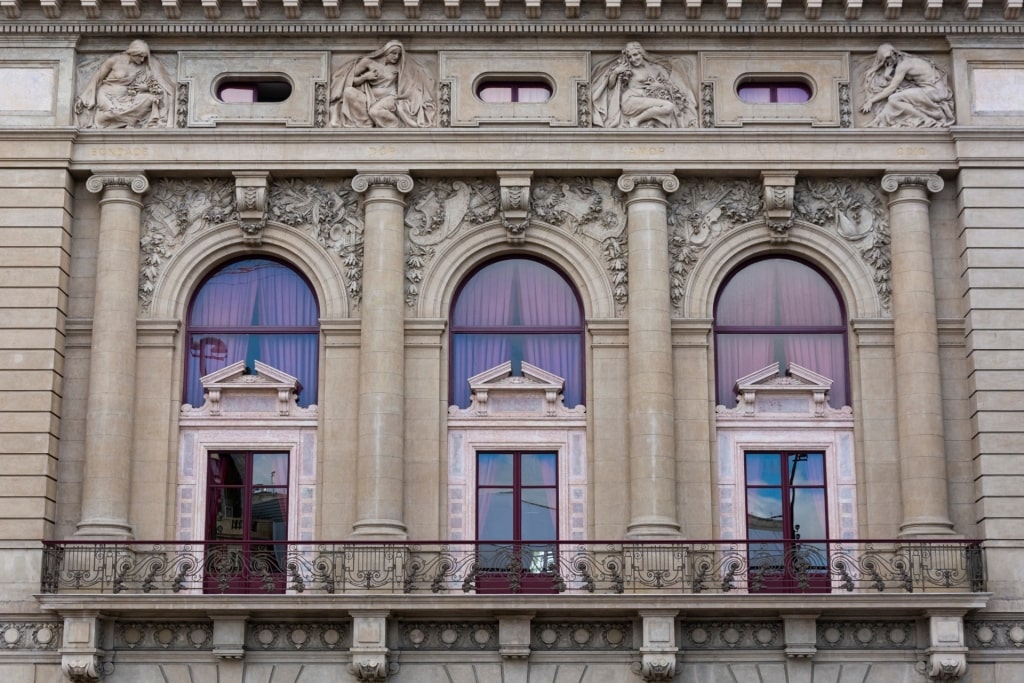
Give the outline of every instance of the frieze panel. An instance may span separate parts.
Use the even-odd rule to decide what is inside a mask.
[[[633,623],[628,621],[622,622],[590,622],[574,623],[566,622],[534,623],[531,630],[531,649],[536,651],[555,650],[633,650]]]
[[[971,648],[996,649],[1024,649],[1024,621],[1001,621],[979,620],[965,622],[966,645]]]
[[[872,271],[875,284],[884,311],[889,312],[891,304],[891,277],[890,238],[886,196],[877,181],[854,178],[802,178],[797,180],[794,202],[794,215],[801,220],[817,225],[829,232],[837,234],[856,249],[864,262]]]
[[[117,622],[114,632],[114,650],[213,650],[213,622],[187,622],[153,623],[131,622]]]
[[[63,624],[59,622],[0,622],[0,645],[7,650],[32,650],[55,651],[61,647],[62,640]]]
[[[245,649],[251,651],[274,650],[284,650],[288,651],[303,650],[318,651],[347,650],[351,645],[351,628],[349,622],[308,623],[249,622],[246,629]]]
[[[888,649],[913,650],[917,648],[916,635],[916,624],[911,621],[870,621],[866,622],[838,621],[818,622],[816,647],[824,650],[847,649]]]
[[[725,233],[734,228],[763,216],[764,210],[762,185],[752,180],[722,180],[711,178],[680,178],[680,188],[668,197],[669,246],[671,281],[671,297],[674,309],[681,307],[687,279],[692,268],[704,250]]]
[[[785,645],[782,633],[783,626],[781,621],[750,622],[684,622],[682,630],[683,649],[720,650],[746,649],[751,650],[762,650],[783,649]]]
[[[210,178],[202,180],[161,179],[154,182],[153,191],[144,198],[142,237],[141,241],[139,299],[143,311],[151,305],[156,282],[165,264],[179,248],[205,230],[227,222],[239,220],[235,181],[224,178]],[[360,300],[363,253],[363,227],[358,195],[352,191],[350,180],[300,179],[270,180],[264,213],[268,219],[308,233],[326,250],[338,257],[344,268],[349,296],[355,305]]]
[[[535,179],[531,191],[531,207],[535,219],[571,230],[581,243],[586,244],[604,261],[612,287],[614,299],[620,310],[625,306],[628,296],[626,217],[624,194],[618,187],[615,179],[582,177],[543,177]]]
[[[496,651],[499,649],[498,622],[409,622],[401,622],[399,629],[399,649],[426,650]]]
[[[436,178],[417,178],[412,191],[407,197],[405,217],[406,235],[406,302],[411,308],[418,298],[424,270],[433,258],[437,245],[458,234],[497,218],[500,202],[500,192],[497,180]]]

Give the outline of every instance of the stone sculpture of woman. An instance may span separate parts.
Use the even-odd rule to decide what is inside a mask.
[[[888,44],[883,44],[878,48],[874,61],[865,74],[863,83],[866,100],[861,108],[862,113],[868,114],[874,111],[876,116],[866,125],[870,127],[945,127],[955,123],[953,95],[948,85],[946,74],[930,60],[903,52]]]
[[[434,88],[433,79],[424,68],[406,56],[403,46],[398,40],[391,40],[377,51],[343,64],[332,76],[331,101],[331,125],[346,127],[429,127],[434,125],[436,107],[433,92]]]
[[[87,83],[75,103],[75,112],[78,125],[83,128],[115,128],[160,127],[168,125],[169,102],[175,90],[175,83],[164,67],[155,59],[151,57],[149,46],[143,40],[133,40],[124,52],[107,58]]]
[[[683,128],[696,126],[697,116],[693,94],[671,62],[650,56],[636,41],[627,43],[620,56],[598,66],[592,76],[593,126],[608,128]]]

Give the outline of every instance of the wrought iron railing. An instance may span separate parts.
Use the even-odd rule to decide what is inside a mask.
[[[45,541],[41,589],[43,593],[370,593],[623,593],[654,592],[684,594],[742,593],[976,592],[985,590],[982,546],[975,540],[894,540],[880,541],[704,541],[472,542],[456,541],[410,542],[337,541],[327,542],[107,542]]]

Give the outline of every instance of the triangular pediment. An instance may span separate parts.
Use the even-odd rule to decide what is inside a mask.
[[[471,391],[471,406],[465,409],[451,406],[448,413],[453,416],[465,416],[499,418],[511,418],[577,416],[584,413],[584,407],[567,408],[564,404],[563,388],[566,382],[562,377],[526,362],[521,362],[521,374],[513,375],[511,361],[507,361],[468,378]]]
[[[790,363],[787,372],[781,372],[780,364],[776,362],[738,379],[735,384],[737,395],[737,404],[735,408],[718,407],[719,415],[772,415],[811,416],[820,417],[837,414],[850,415],[850,408],[834,409],[827,405],[827,397],[834,380],[795,363]]]
[[[202,406],[182,405],[182,414],[191,417],[246,416],[253,417],[316,414],[316,407],[302,408],[297,405],[297,395],[301,388],[298,379],[278,369],[257,360],[254,364],[253,372],[248,372],[245,361],[239,361],[199,378],[205,394]]]
[[[545,389],[552,388],[561,391],[564,386],[565,379],[526,362],[521,362],[521,375],[513,376],[510,360],[499,365],[473,376],[468,379],[471,390],[483,389],[492,390],[499,387],[520,387],[527,385],[534,389]]]

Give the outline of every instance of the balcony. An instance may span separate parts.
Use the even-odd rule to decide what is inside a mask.
[[[458,595],[588,594],[707,595],[782,594],[865,594],[978,593],[986,590],[982,543],[971,540],[880,540],[836,541],[803,540],[675,541],[474,542],[458,541],[201,542],[169,541],[142,542],[50,541],[44,543],[41,594],[186,595],[194,596],[247,594]]]

